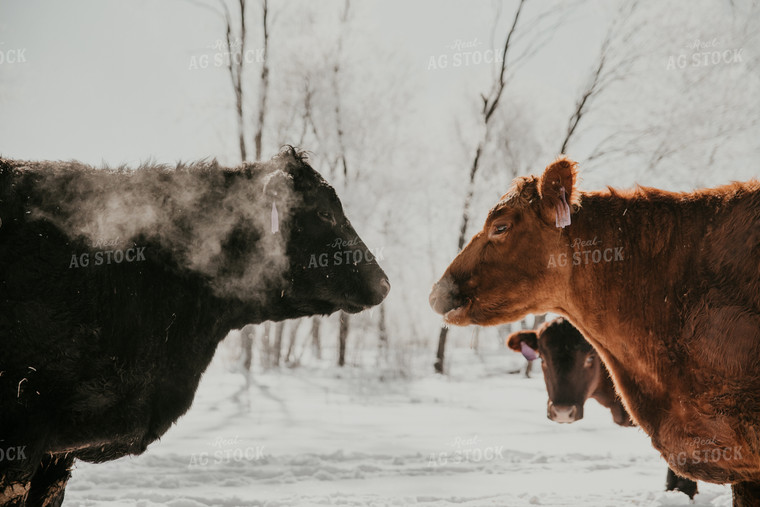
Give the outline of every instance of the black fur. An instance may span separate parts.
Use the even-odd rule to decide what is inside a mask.
[[[23,458],[0,461],[0,502],[33,505],[60,503],[73,458],[100,462],[142,452],[189,409],[201,376],[221,339],[231,330],[249,324],[345,310],[355,312],[380,303],[390,289],[385,274],[375,262],[313,268],[308,262],[337,238],[354,242],[353,248],[366,248],[344,215],[335,191],[290,147],[270,161],[226,169],[209,162],[177,167],[145,166],[135,170],[96,169],[77,163],[24,162],[0,159],[0,448],[23,446]],[[105,263],[105,250],[131,249],[133,262]],[[280,215],[280,231],[273,234],[269,228],[273,201]],[[86,268],[78,262],[84,252],[89,259]],[[95,252],[101,251],[101,265],[95,265]],[[135,248],[144,248],[138,261]]]

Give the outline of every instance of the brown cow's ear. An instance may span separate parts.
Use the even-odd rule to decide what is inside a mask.
[[[547,166],[539,182],[539,194],[541,198],[541,213],[544,220],[548,223],[560,228],[571,224],[572,205],[578,203],[578,192],[576,184],[578,170],[577,163],[565,157],[560,157],[553,163]]]
[[[521,343],[523,342],[532,349],[538,351],[538,335],[536,331],[519,331],[511,334],[507,339],[506,343],[509,348],[517,352],[522,352],[522,348]]]

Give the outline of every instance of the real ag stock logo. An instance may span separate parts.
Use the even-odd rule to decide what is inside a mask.
[[[597,237],[585,240],[581,238],[575,238],[567,245],[574,251],[570,254],[564,253],[555,254],[551,254],[547,264],[547,268],[551,268],[562,267],[570,265],[575,266],[604,263],[617,262],[625,260],[624,254],[622,246],[608,247],[602,247],[602,241]]]
[[[322,268],[332,266],[345,266],[354,265],[364,262],[380,261],[384,259],[382,249],[358,248],[349,248],[355,247],[360,244],[360,239],[357,237],[351,240],[345,240],[341,238],[337,238],[326,245],[333,252],[324,252],[310,255],[308,266],[309,269]]]
[[[730,65],[744,63],[743,56],[744,48],[723,48],[724,42],[718,38],[714,38],[709,40],[696,39],[688,42],[684,47],[692,53],[683,53],[676,55],[671,55],[668,59],[666,70],[683,69],[687,67],[703,67],[721,65]]]
[[[449,52],[429,56],[427,64],[427,70],[437,70],[441,69],[467,67],[475,65],[501,63],[502,61],[502,53],[497,49],[493,49],[483,48],[484,44],[476,38],[471,40],[457,39],[445,47],[449,50]]]
[[[233,462],[254,461],[262,460],[267,457],[264,452],[265,445],[243,445],[238,435],[232,438],[218,437],[207,444],[215,450],[201,452],[192,454],[187,468],[202,466],[224,464]]]
[[[120,243],[119,237],[112,239],[98,239],[93,244],[93,249],[100,249],[89,252],[79,253],[72,253],[69,263],[69,269],[78,268],[85,268],[89,266],[95,266],[137,262],[142,262],[146,260],[145,255],[145,247],[138,247],[134,245],[128,248],[116,248],[104,249],[110,247],[118,247]]]
[[[253,63],[262,63],[265,61],[264,48],[256,48],[243,50],[242,40],[238,39],[231,41],[228,46],[226,41],[218,39],[212,45],[207,47],[207,51],[199,55],[191,55],[189,63],[188,70],[192,70],[227,67],[233,63],[239,65],[243,62],[250,64]]]
[[[26,57],[26,48],[6,48],[4,43],[0,41],[0,65],[7,64],[19,64],[27,62]]]
[[[0,440],[0,463],[5,462],[21,461],[26,459],[26,446],[12,445],[8,445],[2,440]]]
[[[716,440],[716,435],[711,438],[705,440],[698,437],[693,438],[693,446],[696,448],[690,452],[669,453],[667,457],[668,464],[672,467],[677,465],[684,466],[687,464],[695,464],[723,462],[743,459],[742,450],[742,446],[720,447]]]
[[[490,461],[497,459],[504,459],[503,450],[503,446],[484,446],[479,443],[479,437],[476,435],[470,438],[457,437],[449,444],[450,450],[442,452],[430,454],[428,460],[428,467],[436,467],[451,464]]]

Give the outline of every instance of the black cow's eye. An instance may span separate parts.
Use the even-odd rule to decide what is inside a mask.
[[[322,211],[318,211],[317,213],[320,218],[325,221],[330,222],[334,222],[333,217],[331,213],[330,212]]]

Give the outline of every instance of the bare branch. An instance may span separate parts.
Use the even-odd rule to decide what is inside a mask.
[[[235,97],[236,111],[238,127],[239,145],[241,161],[246,161],[247,157],[245,142],[245,128],[243,116],[243,101],[242,76],[244,60],[243,56],[244,52],[245,34],[245,0],[239,0],[240,6],[240,35],[241,41],[239,51],[239,58],[235,58],[233,53],[237,53],[237,45],[233,50],[232,31],[232,17],[228,8],[224,0],[219,1],[223,7],[226,30],[225,35],[228,52],[228,67]]]
[[[520,0],[517,10],[513,19],[513,22],[506,38],[504,48],[502,52],[502,58],[499,76],[496,86],[489,99],[485,101],[484,108],[484,121],[487,125],[498,104],[505,86],[505,81],[504,77],[506,69],[508,53],[510,48],[510,44],[516,28],[525,0]],[[488,103],[490,99],[490,104]]]
[[[620,24],[627,22],[637,7],[638,2],[632,2],[626,6],[627,10],[620,12],[613,21],[608,29],[600,49],[598,60],[587,85],[584,89],[568,122],[568,126],[559,153],[566,153],[569,144],[576,134],[578,126],[583,118],[587,114],[592,101],[613,82],[624,77],[629,64],[635,61],[640,55],[632,55],[618,61],[614,64],[610,64],[613,41],[616,36],[624,47],[629,42],[635,30],[631,29],[627,32],[620,29]]]
[[[263,0],[262,7],[263,41],[263,57],[262,68],[260,78],[260,91],[257,124],[254,140],[256,159],[260,160],[262,156],[262,142],[266,111],[269,85],[269,59],[268,54],[269,32],[268,7],[268,0]],[[245,0],[240,0],[242,4]]]

